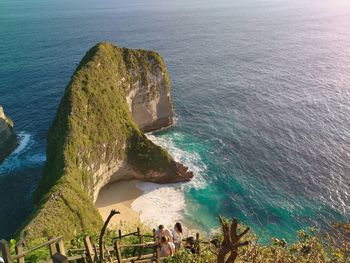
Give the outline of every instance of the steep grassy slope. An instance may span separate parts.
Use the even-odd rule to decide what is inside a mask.
[[[126,97],[135,82],[140,81],[147,87],[147,74],[156,70],[161,70],[165,77],[166,88],[170,90],[170,84],[166,66],[158,53],[151,51],[133,50],[117,47],[108,43],[100,43],[92,48],[85,56],[78,67],[66,89],[48,135],[47,160],[43,178],[35,194],[35,199],[38,203],[37,211],[29,221],[21,233],[22,237],[30,241],[42,239],[52,236],[63,235],[67,239],[72,238],[76,232],[96,232],[101,226],[101,218],[93,203],[95,187],[103,177],[99,171],[104,170],[117,169],[121,163],[127,163],[132,169],[141,174],[155,174],[171,176],[176,173],[177,165],[167,152],[147,139],[134,122],[126,101]],[[150,87],[150,92],[158,92]]]

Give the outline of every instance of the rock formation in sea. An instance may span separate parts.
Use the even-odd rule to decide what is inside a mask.
[[[47,161],[43,177],[35,193],[37,209],[21,232],[21,238],[31,241],[51,236],[62,235],[66,238],[72,238],[75,232],[97,232],[101,225],[102,220],[94,204],[102,187],[113,181],[133,179],[162,183],[189,181],[194,176],[185,166],[176,162],[165,150],[148,140],[143,132],[154,131],[173,124],[173,110],[170,92],[170,80],[165,63],[157,52],[122,48],[104,42],[98,44],[87,52],[72,77],[58,108],[57,113],[48,134]]]
[[[14,150],[17,145],[17,137],[14,130],[13,125],[14,127],[12,120],[8,118],[5,114],[2,106],[0,104],[0,164],[4,159],[7,155],[8,155]]]

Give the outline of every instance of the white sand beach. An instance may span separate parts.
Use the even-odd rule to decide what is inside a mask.
[[[114,209],[120,212],[120,215],[115,215],[110,222],[109,227],[112,228],[117,225],[124,224],[131,225],[135,225],[140,222],[140,218],[139,214],[132,209],[131,205],[136,198],[140,197],[144,193],[135,185],[139,182],[136,180],[130,181],[122,181],[109,184],[102,188],[100,192],[97,200],[96,205],[104,221],[107,218],[111,210]]]

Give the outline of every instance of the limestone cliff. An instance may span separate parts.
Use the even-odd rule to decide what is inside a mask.
[[[82,231],[95,232],[100,228],[101,218],[93,204],[101,188],[109,182],[135,178],[148,181],[164,183],[186,181],[191,179],[193,174],[180,164],[175,162],[165,150],[149,141],[142,131],[150,131],[171,125],[173,121],[173,112],[170,94],[170,82],[166,66],[158,53],[152,51],[134,50],[118,47],[108,43],[100,43],[92,48],[82,60],[66,89],[48,135],[47,160],[43,178],[36,192],[36,200],[40,201],[36,212],[22,232],[22,236],[28,240],[62,234],[67,238],[71,238],[74,234]]]
[[[17,138],[15,132],[14,133],[13,123],[5,114],[2,106],[0,104],[0,162],[2,162],[6,156],[12,152],[15,148],[17,144]]]
[[[132,81],[130,91],[127,92],[127,100],[128,106],[134,120],[140,129],[144,132],[154,131],[173,124],[173,112],[172,103],[170,95],[170,87],[169,78],[165,66],[161,67],[155,66],[153,69],[148,71],[141,81],[138,74],[134,69],[130,69],[131,77]],[[155,61],[151,59],[151,63],[160,63]]]

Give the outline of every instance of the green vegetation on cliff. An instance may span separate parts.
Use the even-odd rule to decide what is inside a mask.
[[[161,69],[165,76],[166,89],[170,90],[170,83],[166,66],[158,53],[151,51],[135,50],[120,48],[108,43],[100,43],[87,52],[72,77],[66,89],[48,135],[47,162],[44,172],[44,176],[35,193],[35,199],[38,204],[36,212],[28,221],[21,234],[23,238],[29,241],[44,239],[51,236],[65,235],[66,241],[81,231],[95,233],[100,229],[102,221],[98,212],[93,203],[94,187],[99,184],[102,179],[94,174],[102,166],[107,166],[113,163],[127,162],[136,171],[143,173],[169,173],[175,169],[176,164],[166,151],[152,143],[138,128],[132,117],[127,104],[126,97],[136,80],[147,83],[147,73]]]

